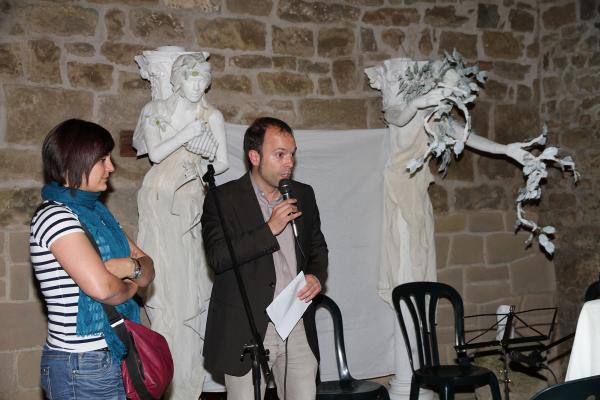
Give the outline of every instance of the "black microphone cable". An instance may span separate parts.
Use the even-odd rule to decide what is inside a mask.
[[[284,399],[282,400],[287,400],[287,382],[288,362],[288,340],[289,336],[287,337],[285,341],[285,358],[284,377]]]
[[[278,188],[284,200],[292,198],[291,193],[291,183],[289,179],[283,179],[279,181]],[[287,384],[288,362],[288,344],[289,336],[285,341],[285,356],[284,379],[284,399],[282,400],[287,400]],[[290,221],[292,225],[295,242],[303,259],[307,260],[306,256],[299,241],[297,228],[294,220]]]
[[[306,261],[306,257],[299,242],[299,240],[296,236],[295,239],[296,244],[298,247],[300,253],[304,260],[305,259]]]
[[[544,364],[544,365],[541,366],[541,368],[546,370],[550,372],[553,377],[555,381],[555,384],[558,384],[558,380],[557,377],[553,371],[550,367]]]
[[[556,383],[558,383],[557,377],[551,368],[544,362],[544,358],[539,350],[533,350],[530,354],[526,355],[516,350],[512,350],[509,354],[509,357],[512,361],[520,363],[530,368],[537,369],[544,369],[550,372]]]

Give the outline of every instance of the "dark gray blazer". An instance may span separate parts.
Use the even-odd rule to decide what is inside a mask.
[[[237,376],[245,375],[251,368],[250,356],[240,361],[244,343],[248,344],[252,337],[234,273],[215,203],[215,191],[210,191],[205,199],[202,220],[202,232],[208,264],[215,274],[207,322],[203,353],[207,369]],[[258,331],[263,339],[268,325],[268,317],[265,310],[273,299],[276,278],[272,254],[280,248],[264,219],[248,173],[238,179],[224,184],[216,188],[225,220],[226,228],[229,234],[246,288]],[[307,258],[302,257],[297,248],[298,271],[315,275],[324,287],[327,276],[328,249],[320,227],[320,219],[313,189],[308,185],[292,180],[292,194],[298,201],[298,206],[304,215],[296,219],[300,244]],[[314,308],[311,304],[303,318],[308,342],[315,356],[319,360],[318,344],[314,322]]]

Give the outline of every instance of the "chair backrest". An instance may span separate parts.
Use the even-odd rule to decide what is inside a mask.
[[[343,330],[343,322],[341,312],[336,303],[329,297],[323,294],[320,294],[313,299],[316,308],[323,307],[331,314],[334,331],[334,337],[336,360],[340,381],[350,381],[354,380],[349,371],[346,357]]]
[[[532,397],[531,400],[562,400],[567,399],[580,400],[600,400],[600,375],[598,375],[565,382],[551,386],[539,392]]]
[[[599,280],[591,284],[587,289],[585,293],[584,300],[586,302],[600,298],[600,277],[599,275]]]
[[[437,339],[436,312],[438,301],[442,298],[448,299],[453,307],[454,313],[455,337],[455,345],[464,345],[464,311],[462,298],[456,290],[447,284],[436,282],[412,282],[397,286],[392,293],[393,304],[396,311],[407,350],[410,364],[414,373],[415,370],[411,340],[416,340],[416,348],[419,359],[419,368],[427,366],[440,365]],[[407,328],[407,322],[411,323],[414,330],[415,335],[409,335]],[[403,311],[403,304],[406,308]]]

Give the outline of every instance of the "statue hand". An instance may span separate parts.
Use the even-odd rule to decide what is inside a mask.
[[[409,123],[415,116],[418,110],[434,107],[438,105],[451,94],[451,90],[447,88],[437,88],[411,100],[410,102],[406,103],[403,98],[398,97],[400,101],[397,101],[386,109],[384,113],[385,120],[390,124],[402,127]]]
[[[182,134],[185,134],[187,136],[192,135],[184,145],[188,151],[192,152],[196,154],[200,154],[200,150],[203,144],[206,139],[207,133],[210,133],[210,128],[206,122],[202,120],[194,120],[187,125],[182,131]]]
[[[203,122],[202,132],[201,135],[195,137],[185,144],[187,150],[193,153],[212,160],[214,157],[216,152],[217,142],[208,124]]]
[[[195,154],[200,155],[201,155],[201,149],[204,141],[206,141],[206,136],[208,135],[202,135],[200,136],[196,136],[186,143],[184,145],[187,150]]]
[[[192,179],[194,179],[201,176],[202,175],[198,173],[198,170],[196,164],[192,162],[186,161],[183,164],[184,171],[185,171],[184,175],[186,180],[186,182]]]
[[[215,160],[217,149],[219,144],[215,136],[211,133],[212,134],[208,135],[207,142],[202,151],[201,156],[207,159],[211,162]]]
[[[436,88],[421,96],[416,98],[411,102],[417,109],[421,109],[436,106],[443,100],[451,94],[451,90],[446,88]]]
[[[187,139],[186,142],[188,142],[197,137],[202,137],[207,130],[209,130],[205,121],[195,119],[185,126],[179,133],[183,138]]]

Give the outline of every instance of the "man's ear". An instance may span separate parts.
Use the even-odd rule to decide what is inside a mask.
[[[260,154],[255,150],[249,150],[248,155],[248,157],[250,161],[253,166],[258,166],[260,163]]]

